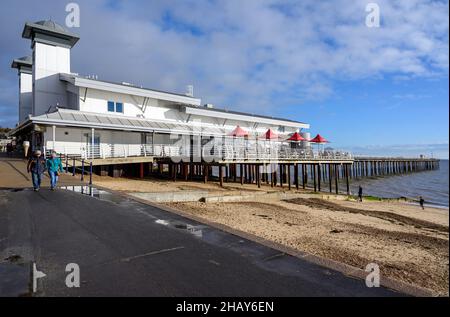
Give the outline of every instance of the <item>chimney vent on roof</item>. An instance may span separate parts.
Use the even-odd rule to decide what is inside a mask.
[[[192,85],[187,85],[186,88],[186,96],[193,97],[194,97],[194,86]]]

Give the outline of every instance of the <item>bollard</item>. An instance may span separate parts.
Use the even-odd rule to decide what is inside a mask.
[[[73,164],[72,167],[73,165],[72,172],[72,176],[75,176],[75,156],[73,159]]]
[[[90,172],[89,185],[92,185],[92,175],[93,169],[92,160],[90,163]]]
[[[85,180],[84,179],[84,159],[82,159],[81,174],[81,181]]]

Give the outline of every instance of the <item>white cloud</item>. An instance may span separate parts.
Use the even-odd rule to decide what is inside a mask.
[[[73,71],[88,74],[96,74],[102,79],[130,82],[150,87],[182,92],[186,84],[194,83],[196,95],[201,96],[205,102],[251,111],[270,112],[284,102],[300,104],[312,99],[325,98],[333,94],[333,80],[355,80],[392,74],[401,79],[420,77],[448,76],[448,2],[434,1],[398,1],[380,0],[381,28],[367,28],[365,24],[365,6],[368,1],[341,0],[320,2],[312,0],[298,1],[284,0],[155,1],[121,2],[114,9],[107,6],[107,1],[79,1],[81,9],[81,28],[72,30],[82,36],[72,53]],[[33,16],[46,18],[53,12],[60,12],[55,20],[64,21],[63,5],[56,9],[53,1],[41,1],[38,7],[32,0]],[[2,19],[19,25],[18,30],[28,18],[17,14],[24,5],[11,4],[18,11],[3,11]]]
[[[96,16],[103,17],[95,22],[95,30],[88,24],[89,34],[82,35],[83,51],[90,47],[88,60],[83,52],[77,62],[81,68],[93,67],[108,76],[125,77],[166,89],[183,89],[184,85],[193,82],[201,96],[213,103],[222,103],[249,108],[274,107],[274,95],[291,94],[299,102],[329,96],[334,91],[329,78],[352,80],[385,74],[394,74],[398,76],[433,76],[448,73],[448,4],[443,2],[417,1],[378,1],[381,11],[382,25],[378,30],[365,27],[365,1],[338,1],[328,2],[306,1],[229,1],[215,1],[153,2],[121,11],[100,12],[100,7],[84,10],[84,23],[89,24]],[[180,24],[201,32],[202,36],[196,36],[177,27],[170,28],[170,22],[166,26],[162,18],[167,11],[175,26]],[[123,64],[123,68],[117,65],[117,59]],[[142,12],[154,12],[147,16]]]

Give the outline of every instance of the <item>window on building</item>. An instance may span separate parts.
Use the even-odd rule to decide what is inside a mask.
[[[108,101],[108,112],[115,112],[115,103],[111,101]]]
[[[123,103],[119,102],[108,101],[108,112],[114,112],[123,113]]]

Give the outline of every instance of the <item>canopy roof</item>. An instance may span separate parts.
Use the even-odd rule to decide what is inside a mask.
[[[238,137],[244,137],[249,135],[249,133],[243,129],[238,125],[237,125],[235,129],[228,135]]]
[[[319,134],[317,134],[313,139],[309,140],[309,142],[316,143],[329,143],[329,141],[324,138]]]
[[[171,133],[189,135],[216,135],[221,136],[226,135],[227,131],[225,129],[211,126],[197,127],[192,126],[192,124],[166,121],[125,116],[121,115],[96,113],[59,108],[56,111],[29,118],[12,131],[17,132],[32,124],[53,125],[58,126],[92,128],[126,131],[143,132]]]
[[[301,136],[298,132],[296,132],[287,140],[290,141],[306,141],[306,139]]]

